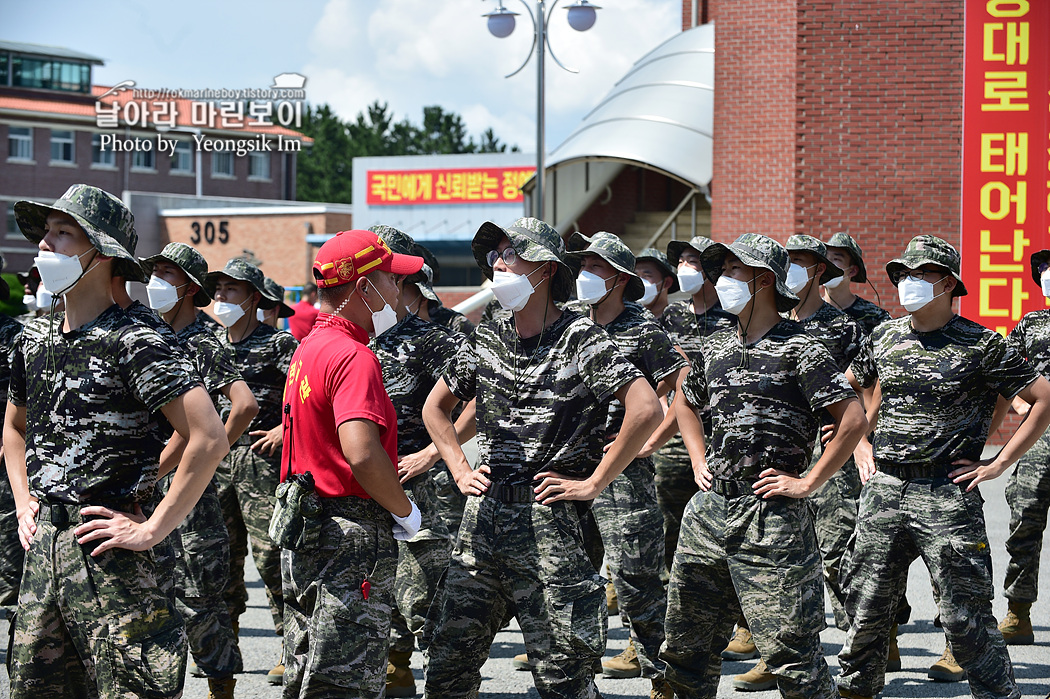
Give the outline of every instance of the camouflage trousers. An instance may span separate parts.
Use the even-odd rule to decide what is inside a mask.
[[[852,455],[841,468],[818,490],[806,498],[813,511],[818,545],[822,559],[824,580],[834,615],[836,627],[843,631],[848,631],[850,624],[844,609],[845,594],[841,574],[842,563],[851,537],[856,526],[858,504],[862,483]],[[815,464],[822,452],[818,441],[811,464]]]
[[[224,597],[229,578],[230,550],[222,510],[214,483],[209,483],[201,498],[186,518],[168,538],[175,552],[175,587],[176,607],[184,619],[190,652],[199,669],[208,677],[223,678],[243,671],[241,654]],[[162,481],[163,492],[170,486],[170,475]]]
[[[244,581],[244,568],[250,539],[253,558],[265,586],[277,635],[283,634],[283,598],[281,578],[281,549],[273,543],[268,534],[269,523],[276,501],[275,491],[279,481],[279,455],[265,456],[251,450],[249,446],[237,443],[223,460],[216,471],[215,478],[229,538],[230,555],[229,582],[225,594],[226,603],[232,620],[236,621],[245,610],[248,597]]]
[[[288,699],[331,697],[380,698],[385,692],[388,635],[392,608],[397,554],[390,515],[374,501],[349,497],[323,500],[324,518],[317,547],[299,551],[282,550],[281,557],[285,605],[285,670],[282,695]]]
[[[32,546],[27,553],[15,630],[10,682],[12,699],[94,697],[132,699],[139,697],[180,697],[185,677],[186,640],[182,620],[168,596],[159,589],[154,553],[114,549],[91,558],[91,547],[78,545],[72,533],[79,520],[75,509],[73,522],[60,528],[50,523],[48,514],[42,511]]]
[[[676,434],[659,451],[654,454],[656,494],[660,512],[663,517],[663,528],[665,540],[665,560],[666,572],[670,571],[679,539],[681,524],[684,511],[691,498],[698,491],[688,453],[680,435]]]
[[[398,560],[394,593],[397,604],[392,611],[390,638],[390,651],[412,653],[418,637],[422,636],[425,623],[443,573],[448,564],[451,551],[447,530],[444,522],[439,515],[433,485],[428,474],[424,474],[412,480],[410,487],[406,488],[406,493],[420,510],[423,522],[419,531],[410,541],[398,541]]]
[[[506,503],[487,497],[469,497],[460,534],[424,636],[425,698],[438,699],[476,697],[481,681],[480,669],[489,655],[491,644],[506,617],[516,615],[522,630],[536,688],[542,699],[592,699],[600,696],[594,682],[594,670],[606,647],[607,613],[603,580],[587,556],[577,504],[560,502],[548,507],[534,502]]]
[[[905,480],[878,471],[867,483],[861,495],[858,523],[846,565],[847,587],[846,610],[853,622],[839,657],[842,670],[840,685],[862,695],[874,696],[883,689],[890,631],[911,562],[921,556],[931,575],[942,625],[957,662],[966,671],[972,695],[979,699],[995,697],[1019,697],[1007,649],[992,612],[991,600],[993,595],[991,561],[981,495],[977,490],[968,492],[946,478]]]
[[[594,501],[592,510],[600,532],[621,612],[629,620],[631,637],[636,647],[643,677],[649,678],[662,677],[665,664],[658,657],[664,638],[664,619],[666,612],[666,594],[659,575],[664,565],[664,543],[661,535],[661,517],[657,507],[653,460],[646,458],[633,461]]]
[[[1010,556],[1005,575],[1005,597],[1011,601],[1021,603],[1033,603],[1037,600],[1039,564],[1043,538],[1050,506],[1050,431],[1044,433],[1032,448],[1020,459],[1010,475],[1006,490],[1006,499],[1011,511],[1010,533],[1006,541],[1006,548]]]
[[[19,584],[21,579],[25,552],[19,540],[17,531],[18,527],[15,504],[9,481],[5,471],[0,471],[0,606],[10,606],[15,604],[18,598]],[[3,462],[0,458],[0,469],[3,469]]]
[[[811,511],[806,501],[783,498],[764,500],[747,493],[734,498],[700,492],[690,501],[684,516],[681,537],[671,573],[665,629],[667,637],[660,657],[667,663],[666,678],[680,699],[715,698],[721,674],[721,651],[726,647],[741,609],[769,671],[776,674],[781,696],[802,699],[838,697],[823,655],[819,634],[824,627],[821,567]]]
[[[450,540],[454,542],[458,536],[459,531],[467,498],[459,489],[443,460],[439,460],[430,471],[433,486],[438,510],[448,532]]]

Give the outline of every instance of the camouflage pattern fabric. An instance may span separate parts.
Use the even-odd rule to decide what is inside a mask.
[[[431,470],[431,484],[433,488],[436,508],[449,534],[450,541],[456,541],[462,520],[463,510],[466,504],[467,496],[463,495],[456,484],[454,479],[443,461],[439,461]]]
[[[513,316],[512,312],[504,309],[494,297],[486,306],[483,310],[481,318],[481,322],[509,318]]]
[[[398,416],[397,436],[399,455],[411,454],[429,445],[431,440],[422,419],[422,409],[428,395],[459,348],[462,339],[446,329],[408,313],[395,326],[369,342],[369,346],[381,363],[384,385]],[[420,531],[409,542],[398,541],[398,566],[395,589],[397,603],[392,624],[391,650],[412,652],[416,636],[420,636],[443,570],[447,565],[450,548],[448,531],[440,515],[428,472],[407,483],[406,492],[420,509],[422,520]]]
[[[810,510],[804,501],[785,498],[763,500],[746,493],[733,499],[713,492],[696,494],[687,507],[669,584],[666,641],[660,656],[667,664],[666,678],[680,699],[709,699],[716,695],[722,667],[721,653],[732,635],[734,623],[742,611],[769,671],[776,674],[781,696],[793,699],[833,698],[837,696],[818,636],[824,626],[819,557]]]
[[[228,261],[222,270],[208,273],[204,278],[204,288],[208,296],[214,297],[216,287],[219,279],[223,276],[250,284],[261,296],[259,308],[266,310],[274,308],[282,299],[275,298],[265,284],[265,275],[258,267],[241,258],[233,258]]]
[[[10,679],[12,699],[73,696],[129,699],[181,696],[185,674],[186,640],[182,621],[167,595],[158,588],[158,571],[151,553],[114,549],[93,558],[73,537],[73,525],[80,524],[77,518],[68,526],[57,528],[45,516],[38,518],[38,528],[27,556],[14,634],[12,671]]]
[[[910,563],[921,556],[934,582],[940,620],[957,662],[966,671],[972,696],[981,699],[995,697],[1020,698],[1007,649],[992,612],[991,602],[993,591],[991,560],[983,510],[983,500],[977,489],[969,493],[946,478],[904,480],[879,471],[867,483],[861,495],[859,521],[845,572],[849,581],[846,609],[853,623],[839,656],[842,672],[839,685],[861,695],[874,696],[883,688],[890,630],[894,620],[897,600],[905,588]]]
[[[1010,474],[1006,490],[1006,498],[1011,511],[1010,533],[1005,544],[1010,557],[1007,567],[1004,585],[1006,598],[1017,603],[1033,603],[1037,599],[1039,563],[1048,510],[1050,506],[1050,432],[1048,432],[1020,459]],[[1050,376],[1050,310],[1040,310],[1026,314],[1007,337],[1008,343],[1038,372],[1045,377]]]
[[[922,334],[911,329],[910,315],[881,324],[867,340],[871,345],[870,360],[854,362],[853,369],[861,386],[871,386],[877,378],[883,390],[873,447],[876,466],[880,469],[885,466],[931,465],[951,470],[950,464],[958,458],[980,460],[998,395],[1010,398],[1038,378],[1035,372],[1001,335],[956,315],[943,328]]]
[[[25,553],[18,538],[16,509],[12,490],[4,469],[4,477],[0,477],[0,605],[7,606],[16,603]],[[10,367],[9,356],[23,328],[21,324],[8,316],[0,315],[0,352],[3,356],[0,362],[0,394],[6,403],[10,376]],[[0,469],[4,468],[3,462],[0,458]]]
[[[236,343],[231,343],[225,331],[219,337],[220,343],[232,353],[235,366],[252,392],[259,406],[259,413],[216,470],[216,480],[230,542],[230,582],[225,596],[232,620],[236,620],[245,609],[247,593],[244,583],[244,566],[250,538],[253,558],[265,585],[277,634],[282,633],[282,589],[280,565],[280,550],[268,537],[269,523],[276,500],[275,492],[279,481],[280,451],[271,456],[252,451],[250,445],[257,440],[248,434],[254,430],[268,430],[281,424],[281,406],[288,367],[298,343],[289,333],[259,323],[250,336]],[[221,418],[229,419],[230,401],[222,395],[219,399]]]
[[[432,304],[429,309],[431,322],[447,328],[463,335],[468,336],[474,329],[474,325],[465,315],[439,304],[435,305]]]
[[[844,373],[860,352],[864,333],[860,325],[843,312],[824,302],[813,315],[798,321],[807,333],[818,340],[828,349],[840,371]]]
[[[593,699],[600,696],[594,682],[594,669],[606,648],[607,613],[603,579],[597,574],[586,553],[580,516],[574,503],[560,502],[548,507],[537,503],[503,503],[487,497],[470,497],[465,510],[461,533],[435,604],[434,623],[425,631],[425,696],[446,699],[476,697],[481,681],[480,669],[488,657],[493,639],[507,615],[516,615],[521,626],[533,676],[541,699]]]
[[[712,430],[708,444],[707,464],[715,478],[753,480],[768,466],[801,475],[809,465],[819,424],[818,413],[821,408],[856,396],[824,345],[816,342],[795,321],[783,320],[752,345],[743,347],[735,329],[717,332],[708,339],[701,370],[695,365],[683,384],[683,396],[695,407],[712,406]]]
[[[281,563],[285,589],[286,611],[284,697],[291,699],[314,697],[347,696],[378,699],[384,695],[389,624],[394,603],[393,592],[397,555],[390,516],[374,501],[351,497],[323,499],[325,515],[317,548],[281,551]]]
[[[176,340],[189,357],[197,371],[218,412],[224,397],[220,389],[242,379],[241,374],[230,351],[211,331],[204,319],[206,314],[198,313],[194,321],[176,333]]]
[[[848,315],[861,325],[865,335],[870,335],[877,326],[882,323],[891,319],[890,314],[878,305],[861,297],[857,297],[855,301],[849,306],[841,310]]]

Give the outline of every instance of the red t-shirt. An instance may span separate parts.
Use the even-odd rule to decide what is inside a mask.
[[[292,307],[294,315],[288,318],[288,322],[289,330],[294,337],[301,342],[310,332],[318,318],[319,312],[313,305],[302,299]]]
[[[343,318],[322,313],[310,335],[300,344],[291,360],[284,395],[284,438],[280,480],[286,480],[290,458],[292,473],[312,472],[317,493],[323,497],[370,496],[357,482],[342,452],[338,434],[338,426],[351,419],[367,419],[378,425],[382,444],[396,471],[397,455],[397,417],[392,403],[384,387],[380,362],[366,345],[369,336],[362,328]]]

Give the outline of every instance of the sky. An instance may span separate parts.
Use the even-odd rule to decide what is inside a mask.
[[[504,40],[489,35],[482,15],[496,8],[497,0],[256,0],[252,2],[189,0],[173,3],[137,0],[102,0],[91,3],[53,0],[0,0],[0,39],[61,46],[100,57],[106,64],[94,70],[94,84],[112,85],[128,79],[148,88],[233,88],[268,87],[276,74],[291,72],[305,75],[308,102],[329,104],[347,121],[374,101],[387,102],[397,117],[421,123],[423,106],[436,105],[461,114],[475,139],[490,126],[501,140],[529,153],[535,151],[536,107],[536,57],[516,77],[504,78],[524,62],[533,39],[532,26],[522,0],[504,0],[507,8],[520,13],[514,33]],[[681,0],[595,0],[601,7],[594,28],[581,34],[567,25],[564,0],[554,10],[549,23],[549,44],[562,63],[580,71],[570,75],[547,58],[546,127],[548,153],[561,143],[635,61],[681,30]]]

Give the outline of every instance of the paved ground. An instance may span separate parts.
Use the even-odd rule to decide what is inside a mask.
[[[904,671],[891,675],[883,697],[966,697],[969,693],[965,683],[944,684],[931,682],[926,677],[926,669],[940,657],[944,644],[943,635],[932,624],[934,609],[928,576],[920,561],[911,568],[908,596],[914,608],[912,621],[902,627],[900,641]],[[279,640],[274,636],[262,586],[254,567],[249,566],[249,611],[242,619],[241,644],[245,657],[245,674],[238,679],[237,696],[244,697],[279,698],[279,689],[266,684],[265,676],[279,658]],[[1050,688],[1050,558],[1044,555],[1041,571],[1041,601],[1036,608],[1036,646],[1010,648],[1023,696],[1044,699]],[[483,669],[482,699],[538,698],[529,673],[514,671],[510,663],[513,656],[524,651],[521,635],[516,626],[497,635],[490,657]],[[1004,543],[1009,515],[1003,493],[1006,477],[983,486],[990,538],[992,543],[997,594],[993,607],[998,618],[1005,614],[1006,602],[1000,595],[1005,563]],[[649,683],[642,680],[611,680],[599,678],[598,685],[606,699],[622,699],[648,696]],[[726,662],[718,697],[745,697],[731,688],[732,675],[747,671],[752,663]],[[837,654],[845,635],[837,630],[826,630],[822,637],[832,672],[837,675]],[[615,655],[626,646],[627,634],[616,617],[611,621],[608,655]],[[201,699],[207,696],[206,680],[187,677],[185,696],[191,699]],[[418,653],[412,658],[418,689],[422,690],[421,658]],[[7,676],[0,671],[0,697],[8,697]],[[779,695],[774,691],[752,694],[757,699],[771,699]],[[6,638],[6,622],[0,622],[0,638]]]

